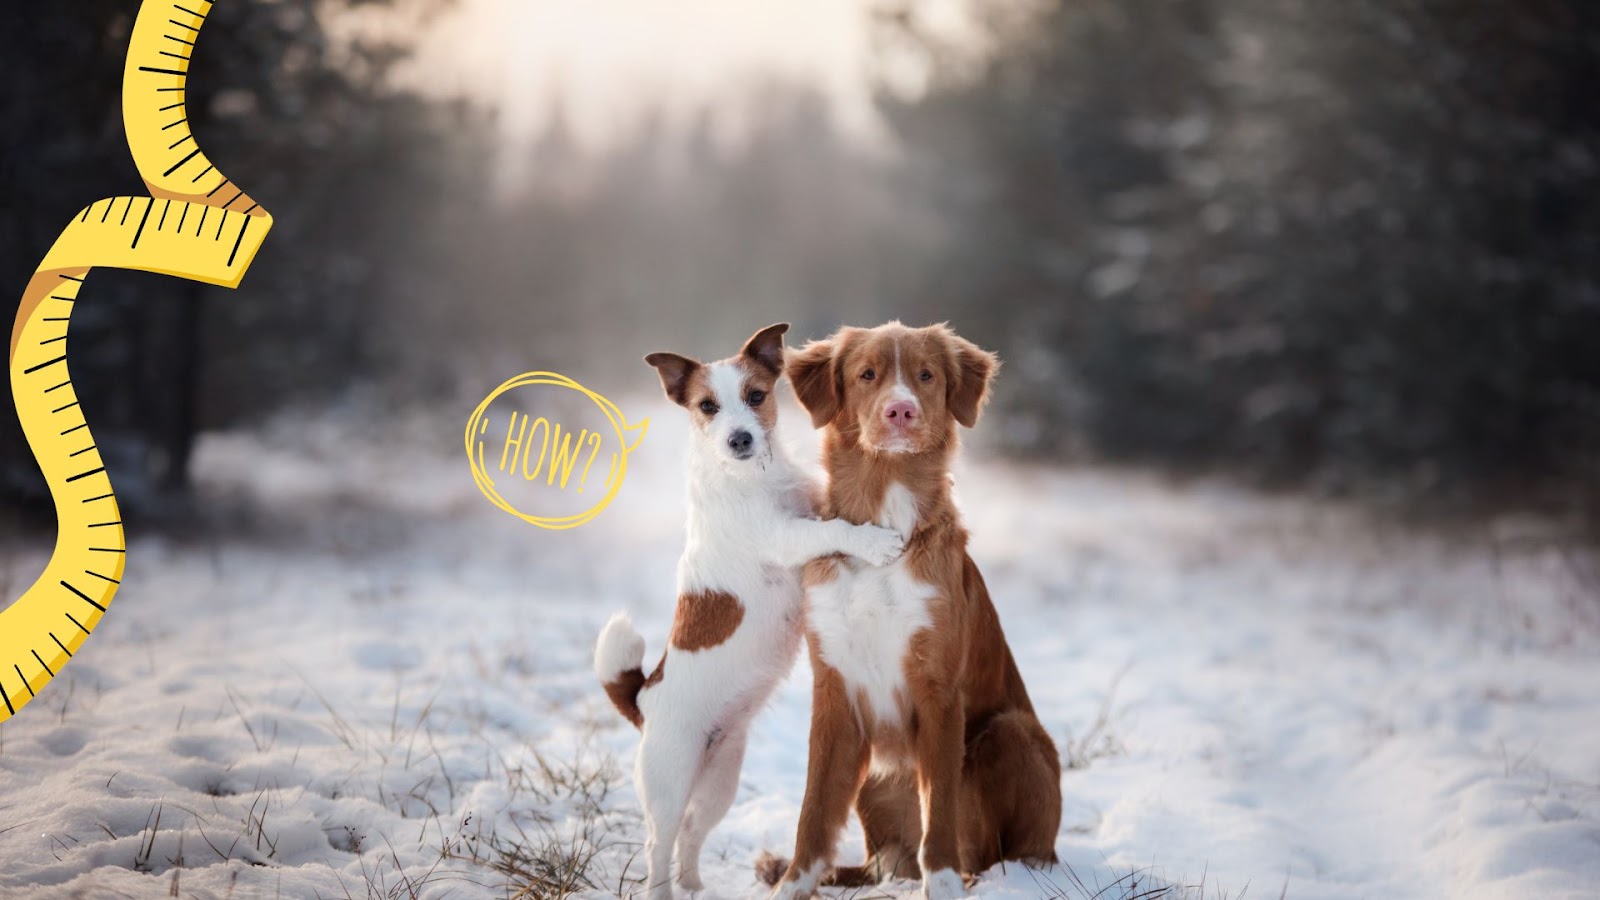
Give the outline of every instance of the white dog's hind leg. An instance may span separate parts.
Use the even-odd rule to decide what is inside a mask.
[[[703,887],[699,873],[699,859],[708,834],[725,816],[736,794],[746,745],[746,735],[728,736],[711,750],[706,763],[695,786],[677,846],[677,858],[679,870],[678,883],[686,889],[697,891]]]
[[[672,856],[693,786],[698,778],[704,752],[703,738],[696,734],[685,734],[678,728],[647,720],[638,755],[636,782],[649,831],[645,850],[649,874],[645,885],[647,900],[672,900],[671,870]]]

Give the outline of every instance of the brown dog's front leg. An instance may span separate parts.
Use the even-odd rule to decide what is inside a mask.
[[[923,894],[929,900],[949,900],[966,893],[959,870],[959,825],[962,766],[964,754],[964,718],[959,699],[944,692],[932,692],[918,707],[918,729],[915,740],[919,788],[924,831],[919,857],[923,879]]]
[[[796,839],[795,856],[773,894],[774,900],[794,900],[812,895],[831,865],[837,840],[865,776],[870,755],[869,746],[848,698],[841,675],[821,660],[813,648],[814,689],[807,782]]]

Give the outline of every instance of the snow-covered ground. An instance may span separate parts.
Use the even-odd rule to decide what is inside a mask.
[[[472,487],[453,418],[314,418],[204,440],[197,463],[202,495],[220,514],[186,541],[132,532],[125,584],[98,633],[42,698],[0,729],[0,896],[481,897],[549,896],[566,882],[603,896],[630,890],[642,876],[640,820],[628,776],[637,735],[612,712],[588,670],[593,634],[614,609],[631,610],[656,654],[667,631],[681,521],[681,412],[660,407],[617,502],[596,521],[569,533],[542,532],[495,509]],[[1502,523],[1463,546],[1373,522],[1349,510],[1133,473],[1005,467],[968,459],[957,476],[975,547],[1036,706],[1073,766],[1062,775],[1067,804],[1054,871],[990,871],[974,889],[980,897],[1126,897],[1185,896],[1325,898],[1547,898],[1600,897],[1600,600],[1582,593],[1558,552],[1542,548],[1532,523]],[[709,841],[704,869],[710,897],[760,897],[749,863],[760,849],[789,850],[803,784],[809,677],[803,661],[755,727],[737,804]],[[50,547],[44,540],[0,545],[0,585],[13,597],[36,575]],[[841,858],[860,859],[854,825]]]

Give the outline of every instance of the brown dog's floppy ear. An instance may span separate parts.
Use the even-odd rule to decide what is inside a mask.
[[[789,328],[788,323],[777,323],[766,327],[756,332],[746,343],[741,352],[742,356],[752,360],[775,376],[781,375],[784,367],[784,350],[783,337]]]
[[[950,331],[947,338],[952,351],[955,375],[950,382],[947,402],[950,410],[958,423],[967,428],[975,427],[981,410],[988,398],[989,383],[1000,366],[998,357]]]
[[[803,349],[790,353],[787,364],[787,372],[797,397],[810,414],[815,428],[820,428],[834,419],[838,413],[842,402],[840,386],[835,363],[835,341],[810,341]]]
[[[702,365],[699,361],[676,354],[665,352],[651,353],[644,358],[644,362],[657,369],[666,395],[674,402],[682,406],[686,403],[688,383],[690,378]]]

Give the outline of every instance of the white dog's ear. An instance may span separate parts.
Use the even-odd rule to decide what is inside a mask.
[[[661,380],[665,393],[674,402],[683,406],[686,402],[689,379],[703,366],[699,361],[673,353],[657,352],[644,357],[645,362],[656,369]]]
[[[787,363],[787,372],[798,399],[811,415],[814,427],[822,427],[835,419],[842,407],[842,387],[837,371],[835,338],[823,341],[811,341],[803,348],[790,354]]]
[[[789,328],[789,323],[777,323],[766,327],[756,332],[746,343],[741,351],[741,355],[752,360],[775,376],[781,375],[784,363],[784,348],[783,337]]]

